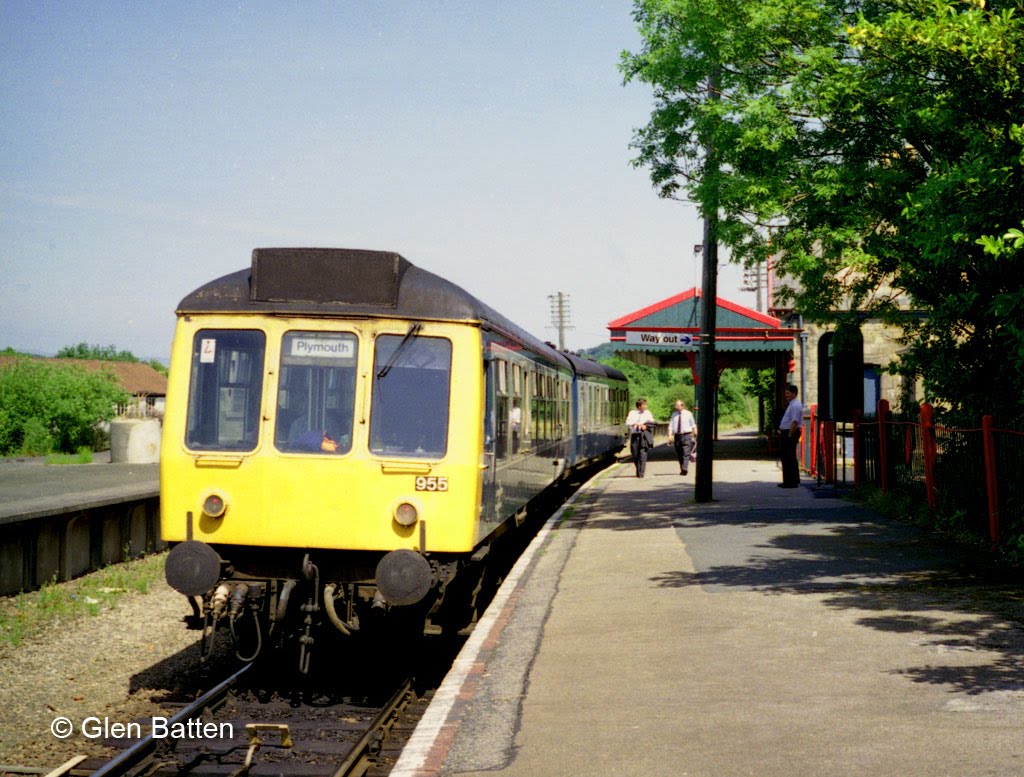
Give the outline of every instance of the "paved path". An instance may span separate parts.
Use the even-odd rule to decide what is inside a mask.
[[[478,629],[393,775],[431,774],[518,777],[586,775],[815,777],[845,775],[888,777],[1024,774],[1024,611],[1020,584],[990,578],[966,561],[964,553],[909,525],[883,519],[849,502],[817,497],[814,489],[778,490],[778,464],[754,458],[741,437],[724,440],[715,466],[714,503],[698,505],[692,501],[693,471],[684,482],[667,447],[660,448],[644,479],[633,478],[630,466],[621,466],[592,486],[533,548],[533,556]]]

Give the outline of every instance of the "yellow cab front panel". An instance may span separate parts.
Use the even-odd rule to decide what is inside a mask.
[[[477,540],[481,478],[483,391],[480,330],[477,325],[381,318],[359,319],[196,314],[179,318],[172,355],[161,459],[161,515],[163,539],[173,542],[187,540],[191,513],[191,538],[211,544],[356,550],[417,549],[432,552],[467,552]]]

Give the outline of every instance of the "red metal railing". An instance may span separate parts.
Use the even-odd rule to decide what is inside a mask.
[[[885,492],[897,487],[922,490],[929,509],[962,516],[965,528],[984,533],[995,548],[1008,534],[1024,535],[1024,430],[997,427],[992,416],[984,416],[979,423],[964,418],[964,423],[936,424],[933,406],[924,403],[911,418],[894,418],[886,400],[880,400],[874,419],[857,412],[853,425],[853,478],[856,485],[875,483]],[[828,477],[834,472],[836,430],[834,422],[818,421],[812,406],[810,429],[811,445],[816,454],[803,462],[811,474]]]

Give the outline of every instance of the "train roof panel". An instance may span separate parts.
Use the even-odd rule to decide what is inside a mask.
[[[599,362],[573,354],[565,354],[566,358],[570,361],[574,370],[578,375],[587,376],[592,376],[624,381],[628,380],[621,372]]]
[[[178,305],[178,314],[217,313],[357,317],[362,316],[474,322],[505,332],[566,367],[570,365],[565,356],[531,335],[463,289],[439,276],[417,267],[395,252],[348,249],[309,248],[260,248],[252,250],[252,267],[223,276],[189,293]]]
[[[478,320],[482,304],[462,289],[438,276],[415,267],[397,253],[348,249],[297,248],[253,249],[251,267],[216,279],[187,295],[177,307],[180,313],[219,312],[314,315],[394,315],[402,317],[455,320]]]

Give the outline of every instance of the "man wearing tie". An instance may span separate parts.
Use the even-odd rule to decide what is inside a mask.
[[[686,409],[685,403],[681,400],[677,400],[675,404],[675,410],[670,418],[669,429],[680,466],[681,475],[686,476],[688,472],[688,466],[691,454],[694,449],[697,432],[697,425],[691,412]]]

